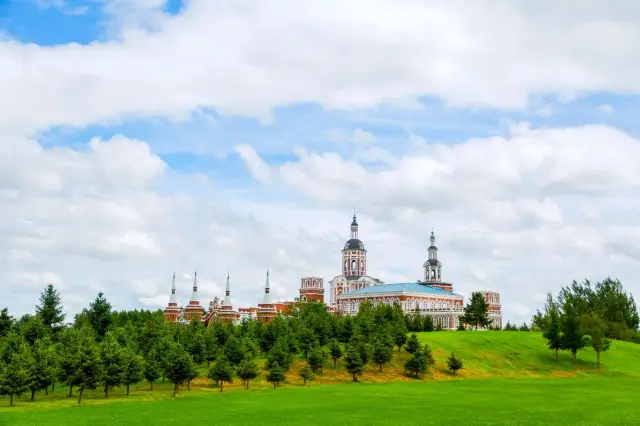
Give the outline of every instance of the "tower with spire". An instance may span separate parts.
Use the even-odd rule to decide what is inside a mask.
[[[194,278],[192,290],[192,294],[189,303],[185,309],[185,319],[188,323],[193,319],[201,320],[203,313],[203,308],[200,303],[198,293],[197,274],[197,270],[194,273]]]
[[[264,295],[262,303],[258,304],[258,318],[262,321],[266,323],[270,322],[276,317],[277,313],[275,306],[272,300],[272,296],[270,292],[270,281],[269,270],[267,270],[264,291]]]
[[[354,209],[354,213],[350,228],[350,239],[346,242],[342,251],[342,267],[343,275],[347,277],[359,277],[366,276],[366,251],[363,243],[359,238],[359,227]]]
[[[443,282],[441,274],[442,268],[442,264],[438,259],[438,249],[435,244],[435,235],[433,229],[432,229],[430,237],[430,245],[427,250],[428,252],[428,259],[423,263],[424,273],[423,275],[424,279],[423,283],[429,286],[444,289],[442,290],[452,291],[452,284]]]
[[[174,270],[172,281],[172,286],[170,298],[167,306],[164,310],[164,316],[166,321],[171,322],[178,322],[180,315],[181,311],[178,305],[176,291],[176,276]]]
[[[230,276],[229,270],[226,279],[225,296],[220,309],[217,313],[217,318],[221,320],[224,323],[232,323],[238,320],[240,315],[233,308],[231,297]]]

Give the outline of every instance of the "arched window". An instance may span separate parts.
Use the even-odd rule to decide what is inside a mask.
[[[351,267],[352,271],[355,271],[356,269],[357,262],[354,258],[351,263]]]

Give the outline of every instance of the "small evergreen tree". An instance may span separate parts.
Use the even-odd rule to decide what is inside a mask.
[[[78,404],[82,403],[82,397],[85,390],[94,390],[101,382],[104,376],[103,365],[100,355],[100,351],[92,339],[85,339],[77,356],[76,370],[73,376],[74,382],[78,389]]]
[[[241,362],[237,368],[237,375],[242,381],[246,389],[248,389],[250,380],[255,379],[259,374],[259,369],[257,365],[252,359],[246,359]]]
[[[420,354],[419,353],[415,353],[405,362],[404,366],[406,371],[415,375],[415,378],[419,378],[419,374],[424,368],[424,363]]]
[[[0,376],[0,395],[9,395],[10,406],[14,406],[14,395],[19,397],[29,388],[30,376],[29,372],[30,368],[31,360],[25,344],[23,344],[9,355],[9,362],[2,368]]]
[[[319,345],[318,339],[313,331],[309,327],[304,326],[301,330],[299,334],[299,340],[300,348],[303,352],[306,359],[308,359],[308,355],[310,351]]]
[[[174,386],[173,396],[175,397],[179,386],[184,384],[189,378],[192,366],[192,359],[182,346],[174,343],[171,349],[171,353],[167,356],[166,375],[167,378]]]
[[[124,352],[114,337],[112,333],[107,332],[100,346],[100,354],[104,367],[104,376],[102,382],[104,386],[104,390],[105,398],[108,398],[108,393],[110,388],[120,385],[122,382],[125,366]]]
[[[126,387],[126,395],[129,397],[130,385],[140,382],[143,378],[144,374],[144,360],[130,348],[126,348],[124,351],[123,364],[124,366],[122,378],[122,382]]]
[[[231,383],[233,378],[233,369],[229,361],[224,357],[220,357],[209,371],[208,378],[217,383],[220,388],[220,392],[223,392],[224,382]]]
[[[447,362],[449,369],[453,371],[455,376],[457,373],[457,371],[463,368],[463,361],[460,359],[456,357],[455,353],[452,352]]]
[[[42,320],[51,333],[57,332],[62,326],[64,322],[65,316],[59,293],[52,284],[49,284],[41,294],[40,297],[40,304],[36,306],[36,313]]]
[[[434,323],[433,317],[429,315],[425,315],[423,320],[422,329],[426,332],[432,332],[437,330],[437,328]]]
[[[29,366],[29,388],[31,392],[31,401],[33,401],[35,397],[35,393],[47,388],[51,385],[54,379],[53,374],[53,370],[51,366],[50,355],[51,357],[48,347],[49,342],[37,341],[32,350],[32,361]]]
[[[241,361],[245,358],[247,350],[244,344],[243,340],[235,337],[231,337],[225,344],[223,350],[224,355],[232,366],[239,365]]]
[[[285,380],[284,371],[277,363],[273,363],[275,364],[272,364],[269,372],[266,378],[269,382],[273,383],[274,389],[278,386],[280,382]]]
[[[272,348],[267,355],[267,360],[265,364],[266,368],[269,369],[275,364],[279,364],[277,365],[284,370],[288,370],[292,361],[292,354],[288,351],[284,342],[278,341]]]
[[[379,341],[376,341],[373,346],[372,357],[373,362],[379,365],[379,371],[382,372],[382,366],[392,360],[393,353],[393,349]]]
[[[600,366],[600,358],[601,352],[607,351],[610,347],[610,339],[606,337],[609,329],[606,322],[599,316],[594,314],[590,315],[585,315],[582,320],[585,333],[589,338],[587,343],[596,351],[597,367],[598,369]]]
[[[9,313],[8,308],[3,308],[0,312],[0,338],[4,337],[8,334],[15,322],[14,318]]]
[[[344,360],[346,369],[349,374],[351,374],[354,382],[358,382],[357,376],[361,374],[364,370],[364,364],[360,355],[356,348],[352,345],[348,345],[345,352]]]
[[[547,340],[547,346],[555,352],[555,359],[557,363],[558,357],[558,352],[562,347],[562,336],[561,331],[560,316],[557,308],[553,307],[549,311],[549,318],[548,325],[543,333],[543,337]],[[506,326],[511,326],[508,322]]]
[[[330,349],[330,355],[333,361],[334,370],[336,368],[337,362],[343,355],[342,349],[338,341],[334,339],[330,341],[329,351]]]
[[[575,363],[578,351],[586,346],[587,344],[579,317],[574,313],[570,311],[565,314],[562,324],[562,348],[572,352],[573,362]]]
[[[488,315],[489,304],[481,292],[473,292],[469,302],[464,308],[464,314],[461,319],[464,323],[474,327],[476,330],[480,327],[488,327],[492,322]]]
[[[154,382],[158,380],[161,376],[161,371],[159,363],[156,358],[157,358],[157,354],[151,350],[145,361],[144,368],[144,377],[146,381],[150,384],[150,390],[153,391],[153,386]]]
[[[394,343],[398,348],[398,351],[400,351],[407,341],[407,328],[404,322],[396,322],[392,329],[392,336]]]
[[[324,362],[325,358],[324,353],[321,349],[317,348],[312,350],[308,357],[308,364],[314,374],[318,372],[322,373],[322,369]]]
[[[408,340],[407,343],[405,347],[405,351],[411,354],[414,354],[420,350],[421,346],[421,345],[416,334],[414,333],[413,333]]]
[[[303,380],[303,385],[307,385],[306,384],[307,381],[312,379],[313,377],[313,372],[311,368],[307,362],[300,370],[299,373],[300,376]]]
[[[425,344],[422,349],[422,353],[421,353],[423,360],[425,364],[425,370],[435,365],[435,360],[432,353],[430,346],[427,344]]]
[[[519,331],[531,331],[529,327],[526,322],[519,328]]]

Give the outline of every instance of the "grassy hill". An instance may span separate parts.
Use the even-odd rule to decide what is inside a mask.
[[[291,402],[310,394],[323,403],[325,411],[329,404],[334,411],[333,401],[348,396],[350,401],[359,398],[360,393],[389,394],[402,393],[406,384],[407,399],[433,398],[432,393],[444,392],[446,398],[462,398],[468,406],[487,402],[477,394],[471,402],[463,389],[474,389],[478,386],[500,396],[507,389],[511,389],[510,394],[518,394],[513,389],[533,383],[532,392],[544,393],[554,389],[570,395],[575,389],[577,399],[581,389],[592,387],[599,389],[617,388],[624,389],[628,386],[640,386],[640,345],[623,342],[613,342],[611,349],[602,355],[602,366],[599,371],[595,366],[595,354],[591,348],[580,352],[575,366],[569,353],[561,353],[559,361],[555,361],[553,352],[547,349],[540,333],[504,332],[449,332],[419,333],[419,338],[430,345],[436,359],[436,366],[419,380],[405,376],[403,365],[408,356],[405,352],[394,351],[394,360],[380,372],[377,365],[368,364],[359,384],[351,384],[351,378],[339,361],[335,371],[330,360],[322,373],[304,388],[297,373],[304,360],[298,359],[287,375],[288,382],[275,391],[263,376],[252,383],[248,395],[238,380],[226,386],[222,394],[205,378],[206,368],[202,368],[202,378],[193,381],[190,392],[183,388],[177,401],[170,402],[172,385],[165,383],[156,384],[152,393],[146,383],[133,386],[129,397],[124,396],[124,389],[114,389],[106,401],[101,391],[92,391],[85,394],[84,405],[96,406],[95,416],[105,408],[97,407],[105,404],[126,411],[133,401],[136,412],[140,409],[139,402],[155,401],[153,410],[164,411],[164,401],[169,408],[181,400],[186,404],[198,404],[187,400],[209,400],[208,407],[220,408],[219,402],[232,398],[239,404],[250,401],[256,412],[262,404],[274,404],[285,395],[290,395]],[[13,409],[9,408],[7,397],[0,398],[0,425],[4,425],[3,418],[17,421],[22,418],[39,422],[47,419],[49,410],[54,419],[60,407],[76,406],[76,400],[67,396],[64,386],[58,386],[55,392],[45,397],[41,392],[32,403],[24,395]],[[446,359],[453,350],[464,362],[464,368],[455,377],[446,369]],[[623,392],[615,391],[620,403],[625,396]],[[433,402],[447,406],[448,402],[436,398]],[[363,417],[370,413],[363,405]],[[14,422],[7,424],[37,424]],[[607,394],[613,398],[612,389]],[[316,406],[308,408],[312,413]],[[511,396],[503,395],[506,401]]]

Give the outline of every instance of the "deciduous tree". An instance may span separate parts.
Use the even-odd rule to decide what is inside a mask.
[[[359,352],[355,347],[349,344],[346,349],[344,359],[345,367],[348,373],[351,374],[354,382],[358,382],[357,376],[361,374],[364,370],[364,362],[363,362]]]
[[[336,367],[337,362],[343,355],[342,349],[339,343],[336,339],[333,339],[330,343],[329,349],[330,351],[330,355],[333,361],[334,370]]]
[[[246,389],[248,389],[250,381],[258,377],[259,373],[259,368],[255,362],[251,359],[246,358],[240,363],[237,368],[237,375],[242,381]]]
[[[209,370],[208,377],[210,379],[218,384],[222,393],[224,384],[226,382],[232,382],[234,372],[232,367],[230,363],[226,357],[219,357],[216,361],[213,367]]]

